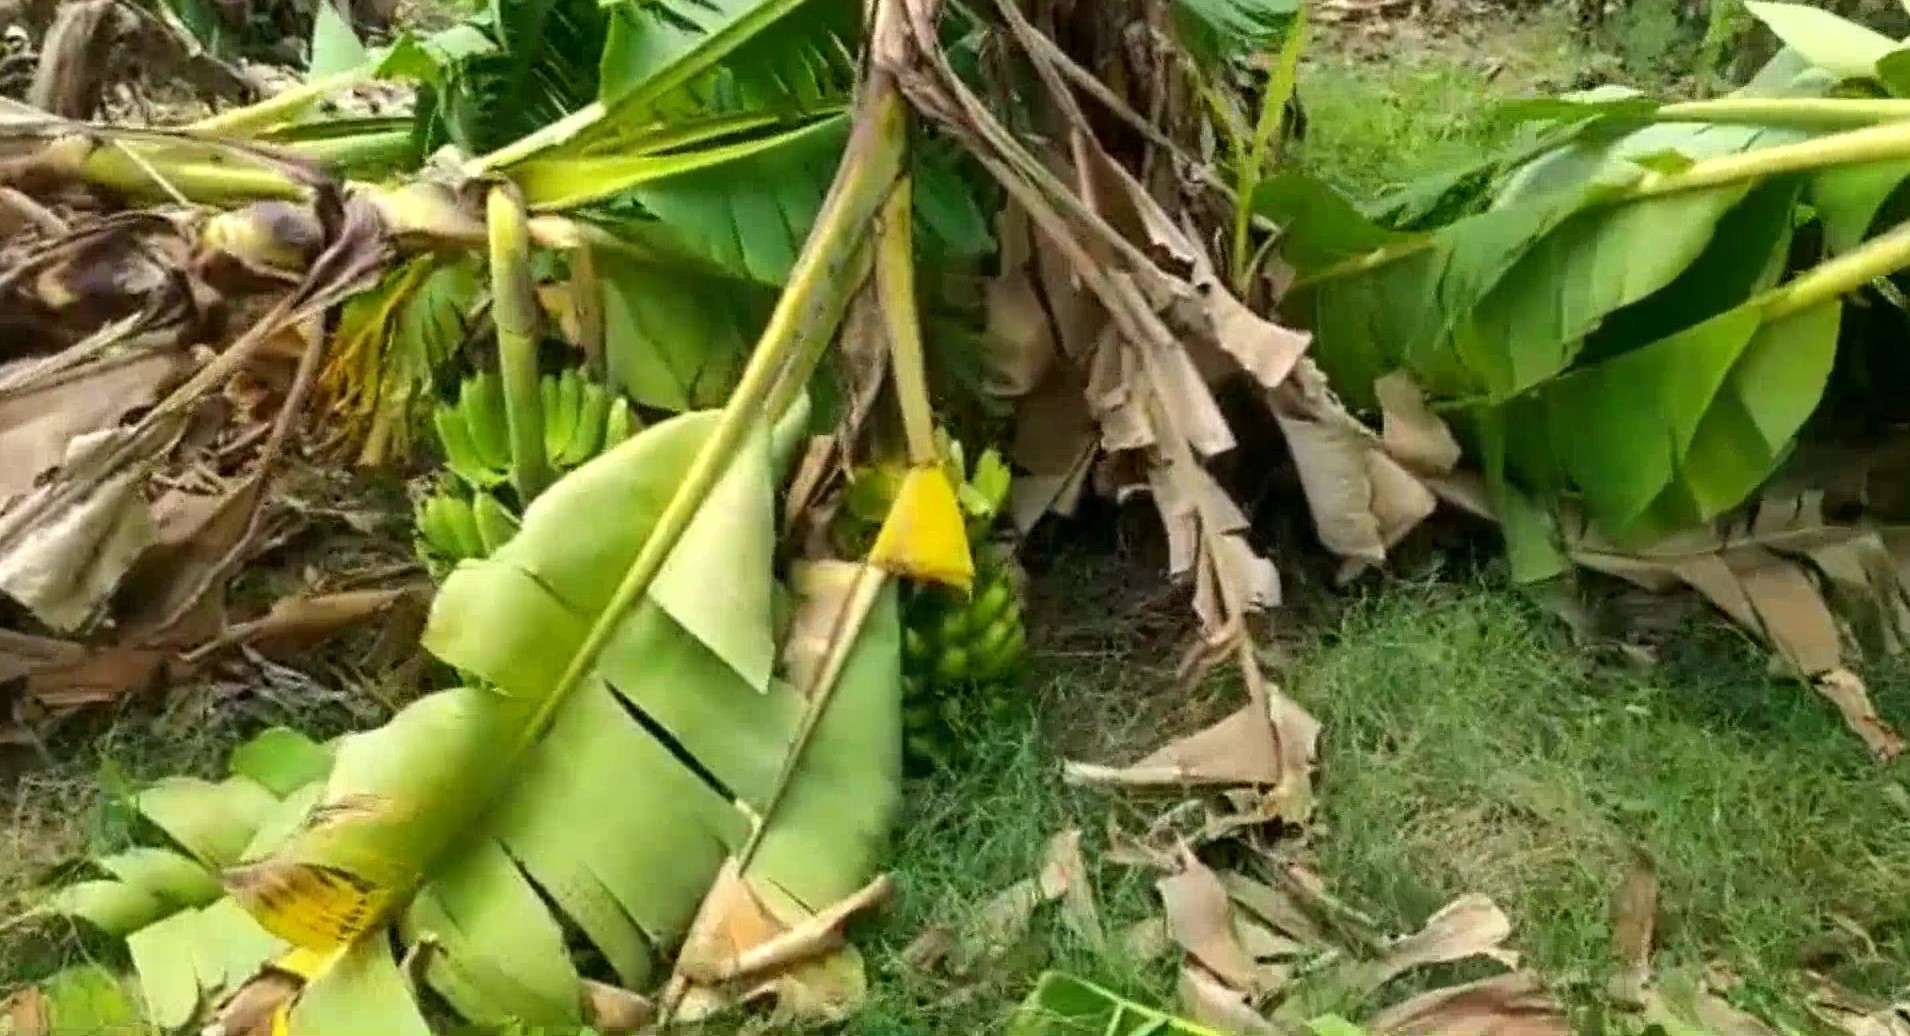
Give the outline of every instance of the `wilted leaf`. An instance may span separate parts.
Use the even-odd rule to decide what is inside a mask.
[[[1578,563],[1660,591],[1682,583],[1698,591],[1740,626],[1764,639],[1800,678],[1806,679],[1837,706],[1848,724],[1880,758],[1890,758],[1902,749],[1899,737],[1876,713],[1860,680],[1848,667],[1837,616],[1807,567],[1812,560],[1860,601],[1881,602],[1882,621],[1900,638],[1902,615],[1896,604],[1901,578],[1884,558],[1888,552],[1877,531],[1859,526],[1841,527],[1825,524],[1819,497],[1792,505],[1780,500],[1766,501],[1751,522],[1689,531],[1634,552],[1624,551],[1590,534],[1578,539],[1571,554]],[[1844,555],[1855,549],[1856,559]]]
[[[1195,1021],[1238,1036],[1274,1036],[1280,1031],[1253,1009],[1250,997],[1240,989],[1230,985],[1197,964],[1187,964],[1181,969],[1178,990],[1181,1007]]]
[[[1279,932],[1306,946],[1318,946],[1327,943],[1327,933],[1295,898],[1285,890],[1232,871],[1221,875],[1229,896],[1239,905],[1266,922]]]
[[[153,504],[153,517],[157,527],[157,538],[126,573],[122,595],[129,603],[121,620],[128,628],[150,634],[162,632],[208,595],[217,604],[224,599],[220,590],[254,526],[255,516],[264,499],[264,482],[251,477],[217,494],[166,493]]]
[[[1386,453],[1410,469],[1435,474],[1446,474],[1458,466],[1462,449],[1447,424],[1429,407],[1424,393],[1404,371],[1396,371],[1375,381],[1374,390],[1382,411],[1381,442]]]
[[[1809,974],[1806,978],[1810,986],[1805,1006],[1818,1021],[1850,1036],[1910,1036],[1910,1003],[1891,1004],[1857,994],[1823,975]]]
[[[604,1036],[625,1036],[640,1031],[655,1019],[655,1005],[647,998],[624,988],[585,979],[586,1018],[592,1028]]]
[[[994,394],[1006,398],[1020,398],[1036,390],[1060,358],[1048,312],[1037,292],[1032,253],[1034,244],[1025,211],[1010,204],[997,217],[997,237],[1001,244],[1000,272],[986,284],[987,389]]]
[[[1862,739],[1880,762],[1890,761],[1903,751],[1904,742],[1894,729],[1879,717],[1862,680],[1849,670],[1838,668],[1822,674],[1812,681],[1814,687],[1838,709],[1848,727]]]
[[[315,596],[293,596],[277,600],[265,616],[230,627],[220,639],[219,644],[247,644],[268,655],[280,655],[305,649],[322,642],[349,628],[378,618],[407,602],[419,607],[420,595],[413,589],[383,589],[340,592]]]
[[[1296,464],[1316,530],[1323,544],[1339,556],[1370,564],[1384,561],[1386,551],[1434,511],[1437,502],[1431,491],[1383,448],[1382,440],[1344,410],[1317,369],[1303,361],[1292,379],[1269,395],[1269,403]],[[1419,442],[1412,446],[1424,452],[1431,444]]]
[[[1171,743],[1130,766],[1117,768],[1070,761],[1064,764],[1064,775],[1071,783],[1142,787],[1180,788],[1245,784],[1277,786],[1284,782],[1308,780],[1320,725],[1297,704],[1282,695],[1274,697],[1270,719],[1274,735],[1269,737],[1269,725],[1249,705],[1204,730]]]
[[[1434,964],[1453,962],[1482,955],[1510,967],[1517,967],[1517,955],[1501,946],[1511,933],[1510,919],[1488,898],[1478,894],[1469,894],[1452,901],[1428,919],[1420,931],[1393,944],[1382,959],[1361,976],[1366,988],[1375,988],[1410,970]]]
[[[62,463],[74,438],[112,427],[129,412],[147,405],[192,367],[189,358],[178,352],[164,350],[136,354],[38,380],[32,384],[0,391],[0,454],[8,458],[4,470],[0,470],[0,503],[29,490],[40,475]]]
[[[1545,991],[1539,976],[1531,972],[1516,972],[1481,981],[1421,994],[1385,1010],[1369,1019],[1366,1026],[1373,1036],[1570,1036],[1572,1031],[1561,1005]]]
[[[887,876],[879,877],[847,898],[811,913],[796,905],[800,918],[783,909],[781,917],[737,872],[733,861],[725,865],[692,925],[676,964],[677,975],[693,984],[673,1013],[681,1020],[692,1021],[744,1003],[773,998],[782,1017],[836,1018],[853,1008],[863,993],[860,960],[845,956],[843,927],[851,918],[882,903],[893,888]]]
[[[1039,872],[1002,890],[954,933],[933,927],[919,935],[904,952],[904,956],[925,969],[945,963],[953,974],[968,974],[1006,954],[1026,937],[1033,918],[1042,906],[1059,901],[1068,924],[1093,947],[1105,942],[1089,876],[1080,852],[1080,830],[1072,829],[1056,834],[1047,844]]]
[[[20,500],[11,514],[0,514],[0,589],[32,611],[41,621],[58,630],[73,630],[82,626],[119,584],[120,579],[157,536],[142,490],[146,472],[139,465],[99,474],[97,468],[130,435],[113,429],[76,437],[69,445],[61,478],[98,476],[78,499],[62,500],[57,481]]]
[[[1662,1027],[1668,1036],[1775,1036],[1778,1030],[1734,1006],[1720,995],[1706,975],[1686,970],[1675,970],[1660,974],[1644,992],[1642,1017],[1646,1022]]]
[[[1244,995],[1258,991],[1259,977],[1254,959],[1243,948],[1233,927],[1232,905],[1225,887],[1217,876],[1189,851],[1182,851],[1182,871],[1159,880],[1157,884],[1166,917],[1169,936],[1217,978]]]

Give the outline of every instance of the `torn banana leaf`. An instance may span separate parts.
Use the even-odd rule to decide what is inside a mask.
[[[283,986],[288,972],[269,969],[232,995],[247,973],[288,945],[308,979],[289,1005],[288,1030],[304,1036],[358,1036],[371,1021],[391,1036],[428,1033],[411,974],[475,1024],[590,1025],[605,999],[571,953],[579,939],[628,991],[655,987],[726,868],[742,857],[740,882],[724,882],[721,895],[755,905],[754,940],[789,936],[799,948],[833,949],[835,927],[869,887],[900,793],[900,630],[892,588],[883,582],[860,623],[833,626],[846,654],[826,710],[813,719],[803,693],[779,676],[773,559],[775,468],[788,450],[759,428],[692,523],[643,600],[619,622],[569,695],[558,688],[719,415],[702,411],[660,423],[560,480],[528,507],[521,532],[493,556],[456,569],[435,602],[425,644],[474,683],[416,701],[383,727],[342,739],[326,780],[297,793],[301,808],[281,827],[271,792],[256,782],[218,816],[256,810],[284,837],[167,827],[198,858],[222,866],[228,899],[139,931],[135,951],[148,1004],[170,1024],[202,1017],[221,994],[242,1005],[249,989]],[[747,974],[723,966],[717,1004],[767,991],[802,1009],[854,996],[861,972],[852,955],[833,953]],[[213,910],[247,919],[241,904],[270,935],[243,962],[198,919]],[[812,749],[791,762],[791,747],[806,729]]]
[[[220,872],[250,853],[266,851],[284,839],[306,816],[332,764],[329,750],[294,731],[278,727],[238,747],[231,755],[228,778],[216,783],[188,778],[169,778],[143,790],[134,801],[140,816],[169,839],[169,845],[135,847],[90,861],[102,877],[77,883],[58,892],[42,909],[126,940],[137,981],[139,1010],[149,1022],[170,1031],[185,1026],[289,949],[286,943],[267,932],[220,888]],[[79,1019],[92,1009],[76,1006],[75,998],[99,1001],[100,991],[117,989],[93,975],[45,987],[55,1023],[66,1024],[62,1010]],[[77,1027],[50,1032],[112,1031]]]

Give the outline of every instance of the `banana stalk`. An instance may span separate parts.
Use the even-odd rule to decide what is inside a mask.
[[[1630,201],[1677,194],[1784,175],[1852,165],[1910,159],[1910,119],[1895,114],[1890,119],[1801,141],[1701,160],[1675,172],[1646,171],[1625,189],[1613,190],[1588,201],[1586,208],[1617,206]],[[1422,236],[1357,256],[1302,279],[1294,287],[1299,288],[1381,267],[1436,246],[1432,236]],[[1727,99],[1731,105],[1717,110],[1735,116],[1718,121],[1779,121],[1773,108],[1748,108],[1749,100]],[[1681,121],[1701,121],[1704,106],[1725,103],[1720,101],[1665,108],[1682,108]],[[1821,115],[1837,109],[1821,106],[1796,109]],[[1770,119],[1750,120],[1743,116],[1759,109]],[[1799,102],[1771,102],[1774,107],[1789,107]],[[1874,106],[1853,110],[1879,114]],[[1863,102],[1872,106],[1888,102]]]
[[[936,447],[916,298],[912,230],[911,182],[903,175],[886,202],[881,221],[874,274],[882,318],[891,353],[891,370],[899,403],[910,468],[899,489],[889,519],[885,521],[870,554],[870,562],[907,577],[947,585],[966,595],[972,588],[975,570],[961,509]]]
[[[287,90],[253,104],[223,112],[198,121],[187,127],[191,132],[207,136],[250,137],[293,120],[308,107],[372,78],[372,71],[368,68],[359,68],[315,80]]]
[[[530,236],[525,208],[513,186],[494,187],[489,196],[490,259],[493,282],[493,316],[496,329],[510,439],[511,476],[522,506],[526,506],[555,480],[546,447],[541,387],[538,370],[538,307],[530,261]]]
[[[1906,221],[1869,240],[1859,247],[1814,266],[1787,283],[1767,293],[1764,299],[1763,319],[1768,323],[1834,300],[1910,265],[1910,221]]]
[[[858,247],[901,171],[905,155],[906,105],[891,77],[879,71],[870,75],[856,127],[835,181],[750,360],[708,440],[703,444],[651,533],[550,696],[524,728],[505,763],[520,756],[544,732],[556,710],[588,673],[628,611],[645,593],[752,430],[783,416],[765,405],[784,382],[806,383],[819,353],[806,353],[801,347],[818,335],[819,325],[844,309],[843,295],[852,287],[845,275],[861,253]]]

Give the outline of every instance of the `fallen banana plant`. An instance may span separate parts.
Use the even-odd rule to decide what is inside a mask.
[[[382,728],[342,740],[327,777],[295,790],[259,836],[225,845],[243,859],[223,875],[225,896],[206,909],[263,932],[217,974],[176,967],[200,952],[196,918],[138,930],[144,996],[163,1026],[280,1013],[292,1032],[358,1033],[370,1018],[386,1033],[430,1031],[392,947],[461,1015],[481,1024],[604,1025],[607,989],[580,976],[565,944],[568,930],[588,940],[622,990],[651,989],[680,945],[656,1007],[664,1018],[691,1018],[768,993],[792,1011],[830,1013],[854,1001],[862,977],[837,932],[848,916],[880,899],[882,884],[870,884],[899,791],[901,639],[890,570],[960,581],[969,562],[957,503],[932,452],[922,459],[944,496],[899,500],[877,541],[882,563],[814,563],[792,573],[793,617],[785,637],[774,619],[775,485],[801,423],[800,389],[830,338],[851,285],[833,281],[886,204],[893,214],[907,131],[901,99],[878,65],[840,178],[747,370],[723,413],[690,413],[655,425],[549,487],[540,388],[524,361],[530,333],[524,216],[505,187],[491,197],[492,255],[512,480],[529,504],[516,537],[446,578],[425,634],[426,647],[479,683],[423,698]],[[905,407],[925,407],[907,237],[882,275]],[[884,234],[905,234],[908,220],[889,217]],[[607,512],[626,516],[611,530],[596,519]],[[635,993],[609,998],[628,1009]]]
[[[1532,583],[1565,574],[1575,561],[1662,586],[1683,580],[1772,645],[1798,674],[1847,701],[1863,697],[1835,624],[1808,576],[1784,577],[1785,616],[1766,615],[1751,602],[1778,584],[1750,593],[1687,552],[1718,553],[1741,567],[1754,559],[1710,533],[1778,476],[1802,439],[1851,435],[1878,406],[1852,396],[1901,296],[1893,281],[1910,263],[1910,230],[1891,206],[1910,176],[1910,108],[1898,98],[1829,96],[1831,86],[1854,78],[1888,86],[1902,53],[1826,13],[1773,2],[1751,5],[1791,47],[1749,86],[1726,98],[1669,105],[1617,90],[1511,106],[1538,127],[1532,142],[1482,165],[1472,197],[1443,196],[1439,218],[1411,217],[1398,201],[1380,201],[1366,215],[1322,185],[1291,174],[1260,185],[1259,212],[1291,226],[1280,247],[1300,278],[1285,304],[1315,329],[1315,354],[1338,393],[1392,422],[1400,400],[1384,396],[1388,384],[1410,383],[1431,426],[1445,425],[1486,488],[1471,504],[1500,521],[1515,579]],[[1861,595],[1871,611],[1894,614],[1895,581],[1865,585],[1844,573],[1832,578],[1841,596]],[[1879,755],[1894,754],[1894,739],[1863,706],[1844,710]],[[1783,477],[1805,485],[1832,474],[1791,469]],[[1819,539],[1867,534],[1820,527]]]

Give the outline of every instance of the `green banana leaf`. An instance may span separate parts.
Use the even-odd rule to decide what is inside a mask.
[[[1298,0],[1175,0],[1172,6],[1175,29],[1180,42],[1201,66],[1211,68],[1225,61],[1243,59],[1275,48],[1300,6]]]
[[[1743,305],[1648,345],[1558,379],[1541,393],[1543,418],[1550,427],[1524,429],[1554,443],[1558,459],[1605,531],[1626,541],[1641,544],[1716,517],[1750,497],[1775,468],[1822,395],[1835,356],[1841,305],[1835,301],[1771,321],[1756,303]]]
[[[1802,4],[1747,0],[1745,8],[1768,27],[1788,47],[1799,54],[1811,65],[1831,73],[1839,79],[1862,79],[1876,76],[1879,63],[1899,47],[1897,41],[1821,8]]]
[[[85,964],[69,968],[55,974],[24,995],[31,996],[39,1017],[23,1011],[10,1018],[0,1018],[0,1036],[35,1036],[40,1033],[81,1033],[105,1036],[147,1036],[155,1030],[142,1021],[139,1004],[118,975],[98,964]]]
[[[1005,1036],[1222,1036],[1216,1030],[1131,1001],[1101,987],[1060,971],[1044,972],[1033,991],[1017,1009],[1006,1027]]]
[[[700,270],[689,264],[645,261],[634,256],[605,252],[596,261],[604,298],[606,357],[611,379],[636,401],[650,407],[676,412],[719,404],[726,399],[775,302],[771,289]]]
[[[1373,407],[1373,380],[1402,368],[1425,388],[1466,440],[1503,518],[1518,575],[1537,579],[1565,566],[1549,514],[1567,498],[1577,498],[1605,535],[1628,544],[1643,542],[1718,516],[1748,499],[1774,470],[1822,396],[1836,352],[1840,307],[1834,300],[1796,312],[1767,306],[1789,271],[1799,224],[1819,221],[1825,255],[1851,252],[1901,197],[1910,161],[1838,162],[1800,172],[1723,178],[1696,190],[1640,193],[1634,186],[1714,158],[1724,160],[1810,139],[1811,131],[1763,126],[1635,122],[1655,109],[1632,96],[1605,96],[1594,100],[1527,103],[1531,116],[1603,128],[1578,133],[1499,178],[1491,207],[1422,233],[1389,232],[1316,185],[1282,177],[1255,197],[1260,210],[1290,223],[1286,255],[1303,273],[1293,304],[1312,318],[1316,355],[1349,401]]]
[[[1317,356],[1341,393],[1360,405],[1373,405],[1372,383],[1391,370],[1406,368],[1436,397],[1510,397],[1565,371],[1606,316],[1664,289],[1705,252],[1721,220],[1745,197],[1749,185],[1738,184],[1614,204],[1654,161],[1673,153],[1694,158],[1745,151],[1799,139],[1799,133],[1757,128],[1651,126],[1606,143],[1574,140],[1515,172],[1491,210],[1457,220],[1428,234],[1380,245],[1401,257],[1346,272],[1320,261],[1349,251],[1337,241],[1370,248],[1379,229],[1349,218],[1345,207],[1324,207],[1317,218],[1305,203],[1319,192],[1299,190],[1291,182],[1259,199],[1266,215],[1295,225],[1294,238],[1305,247],[1288,256],[1318,278],[1301,290],[1294,303],[1314,316]],[[1762,270],[1769,253],[1755,257]]]
[[[858,634],[810,750],[785,774],[786,762],[809,703],[775,673],[779,642],[773,562],[775,469],[795,441],[796,421],[775,444],[761,431],[734,462],[639,606],[622,621],[574,694],[553,698],[560,679],[718,415],[703,411],[661,422],[561,480],[529,506],[521,533],[491,558],[463,565],[444,582],[424,640],[433,652],[478,682],[418,700],[383,727],[340,740],[326,776],[280,802],[271,793],[308,775],[264,748],[240,757],[248,773],[220,785],[166,783],[141,800],[142,808],[202,865],[222,867],[231,898],[171,914],[132,933],[132,951],[152,1021],[176,1028],[285,947],[257,927],[235,939],[241,902],[270,928],[302,935],[325,926],[349,938],[349,950],[313,977],[291,1011],[290,1030],[305,1036],[422,1036],[430,1030],[397,958],[423,943],[424,980],[462,1016],[481,1025],[577,1026],[584,1022],[584,987],[566,937],[581,938],[626,987],[646,988],[658,979],[722,866],[751,838],[753,816],[765,827],[742,877],[778,917],[797,917],[841,901],[873,876],[899,795],[900,630],[892,590],[885,592]],[[332,892],[337,914],[303,912],[285,897],[316,888]]]
[[[616,123],[693,109],[706,110],[713,104],[800,108],[845,92],[854,75],[847,57],[860,37],[860,6],[846,0],[675,0],[653,3],[615,0],[607,45],[603,51],[601,97],[607,123]]]
[[[170,839],[170,847],[133,847],[92,861],[105,878],[75,883],[52,896],[45,909],[127,941],[134,969],[140,980],[144,1017],[167,1031],[187,1025],[222,990],[233,988],[288,948],[221,891],[219,874],[251,852],[271,849],[306,815],[331,767],[330,751],[294,730],[272,729],[232,751],[229,778],[218,783],[173,777],[140,792],[134,804],[140,816]],[[42,992],[54,1005],[57,1022],[63,1004],[73,1017],[118,1018],[126,1012],[106,993],[119,988],[89,971],[72,975],[71,989],[63,982],[50,983]],[[105,997],[106,1006],[83,1006]],[[113,1031],[77,1028],[56,1031]]]
[[[1066,973],[1053,971],[1043,973],[1032,992],[1016,1010],[1005,1028],[1005,1036],[1222,1036],[1221,1031],[1132,1001],[1104,988]],[[1337,1016],[1327,1015],[1305,1023],[1312,1036],[1363,1036],[1365,1030]]]

